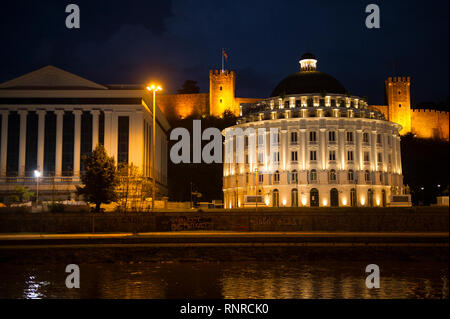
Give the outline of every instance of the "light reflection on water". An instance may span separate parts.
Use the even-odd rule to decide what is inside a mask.
[[[322,298],[448,298],[448,265],[444,263],[404,262],[378,262],[381,272],[381,289],[367,289],[365,285],[365,269],[366,263],[358,262],[330,261],[326,262],[308,261],[302,263],[284,262],[231,262],[209,263],[194,262],[162,263],[145,262],[141,263],[101,264],[80,264],[81,282],[81,289],[66,289],[65,284],[65,265],[10,265],[0,264],[1,277],[0,286],[0,298],[131,298],[135,299],[146,298]]]

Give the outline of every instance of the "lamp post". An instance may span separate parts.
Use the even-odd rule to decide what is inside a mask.
[[[41,175],[41,172],[38,170],[34,170],[34,175],[36,179],[36,207],[38,206],[39,198],[39,179]]]
[[[156,91],[160,91],[162,90],[161,86],[156,86],[152,84],[153,85],[147,86],[147,90],[151,92],[153,92],[153,107],[152,114],[153,118],[152,133],[152,213],[154,210],[154,206],[156,194],[156,184],[155,167],[156,137]]]

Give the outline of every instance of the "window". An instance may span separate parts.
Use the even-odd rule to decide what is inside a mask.
[[[294,184],[298,183],[298,172],[295,170],[294,169],[291,173],[291,183],[295,183]]]
[[[129,143],[129,117],[127,116],[119,116],[118,119],[118,158],[118,162],[128,163]],[[92,128],[91,131],[92,133]]]
[[[332,181],[336,181],[336,171],[333,169],[332,169],[329,174],[329,180]]]
[[[244,137],[244,147],[248,147],[248,137],[246,134]]]
[[[295,103],[296,108],[297,107],[301,107],[301,100],[296,100]]]
[[[245,164],[248,164],[249,162],[249,155],[247,154],[245,154]]]
[[[380,183],[383,183],[383,172],[379,172],[379,177]]]
[[[317,141],[317,133],[314,131],[310,132],[309,133],[309,141],[312,143],[316,143]]]
[[[370,156],[369,152],[364,152],[364,162],[369,162],[370,160]]]
[[[387,139],[388,145],[391,146],[391,136],[389,135],[388,134]]]
[[[264,135],[258,135],[258,145],[263,145],[264,139]]]
[[[333,144],[336,142],[336,132],[334,131],[330,131],[328,132],[329,142]]]
[[[310,171],[310,181],[317,181],[317,171],[314,169]]]
[[[285,101],[284,106],[285,104],[285,108],[289,108],[289,101]]]
[[[377,144],[380,145],[382,144],[382,135],[381,134],[377,134]]]
[[[349,161],[353,161],[354,159],[353,151],[347,151],[347,160]]]
[[[378,153],[377,158],[378,162],[381,163],[383,162],[382,153]]]
[[[273,138],[272,136],[273,141],[272,139],[273,144],[279,144],[280,137],[279,133],[275,133],[277,134],[272,134]]]
[[[370,173],[367,169],[365,172],[365,180],[366,182],[370,182]]]
[[[336,159],[336,151],[334,150],[330,151],[329,152],[329,160],[331,161],[335,161]]]
[[[298,140],[298,136],[297,132],[291,132],[291,141],[290,139],[291,143],[292,144],[297,144]]]
[[[354,172],[353,170],[349,170],[348,173],[348,181],[354,181]]]
[[[274,162],[279,162],[279,152],[274,152],[273,155],[274,155],[273,159],[274,157]]]
[[[298,158],[298,152],[296,151],[292,151],[291,154],[291,161],[293,162],[297,162]]]
[[[263,183],[264,181],[264,176],[260,171],[258,174],[258,181],[259,183]]]
[[[258,163],[262,164],[264,160],[264,156],[262,152],[261,152],[259,153],[258,154]]]
[[[249,182],[249,173],[247,172],[245,176],[246,176],[245,178],[247,185]]]
[[[278,170],[274,172],[273,177],[273,182],[275,183],[279,183],[280,179],[280,175]]]
[[[368,144],[369,144],[369,133],[365,132],[363,134],[363,143]]]
[[[317,151],[310,151],[310,160],[312,161],[316,161],[317,159]]]
[[[222,86],[220,86],[220,91],[222,91]]]
[[[347,132],[346,137],[348,143],[353,143],[353,132]]]
[[[388,163],[391,164],[392,163],[392,159],[391,154],[388,154]]]
[[[220,99],[220,103],[222,103],[222,99]]]

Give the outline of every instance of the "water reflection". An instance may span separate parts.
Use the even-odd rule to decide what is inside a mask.
[[[65,265],[8,265],[0,264],[0,272],[2,277],[0,281],[0,298],[149,298],[329,298],[448,298],[448,271],[446,263],[394,262],[379,263],[381,271],[380,289],[367,289],[365,285],[365,263],[334,261],[323,262],[312,261],[303,263],[283,262],[231,262],[211,263],[191,262],[169,263],[80,264],[81,282],[81,289],[69,289],[65,287]]]

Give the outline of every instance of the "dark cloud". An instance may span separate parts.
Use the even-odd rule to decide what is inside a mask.
[[[1,49],[0,54],[0,82],[48,64],[53,64],[101,83],[144,83],[155,78],[161,80],[168,92],[175,92],[186,79],[197,80],[203,92],[209,90],[208,70],[221,67],[221,48],[225,47],[230,57],[226,67],[237,70],[237,94],[242,97],[267,96],[279,80],[298,70],[298,58],[307,50],[319,57],[319,69],[336,77],[350,92],[369,97],[371,103],[377,104],[384,103],[383,83],[386,77],[394,75],[411,76],[413,83],[413,102],[443,100],[448,99],[448,1],[380,1],[381,17],[381,30],[367,29],[364,24],[367,1],[127,1],[75,1],[81,8],[81,30],[69,30],[64,27],[66,1],[14,1],[0,4]]]

